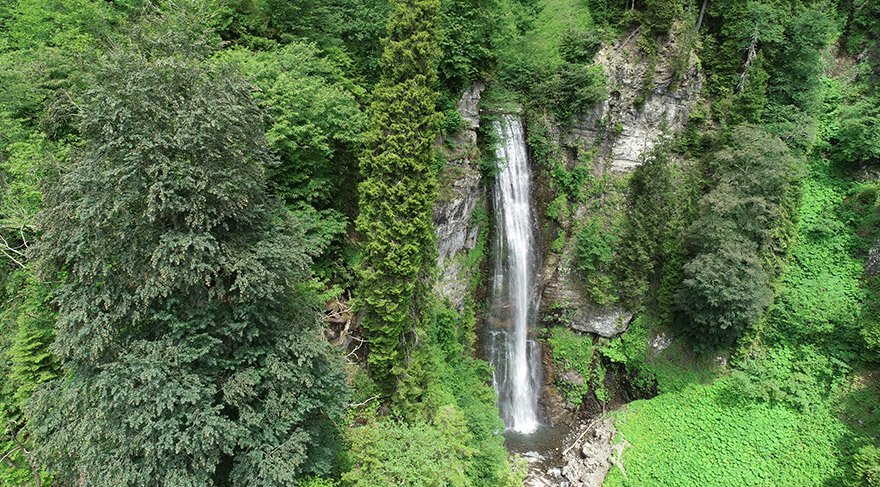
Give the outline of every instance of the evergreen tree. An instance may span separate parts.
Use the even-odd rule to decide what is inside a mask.
[[[284,215],[267,195],[265,174],[273,159],[263,132],[263,115],[251,98],[251,89],[232,68],[206,62],[214,38],[200,29],[204,17],[191,13],[151,19],[136,30],[131,42],[122,43],[105,56],[87,91],[77,98],[78,129],[84,140],[58,184],[48,192],[41,222],[44,235],[38,246],[44,277],[63,276],[57,295],[56,347],[65,376],[38,389],[28,412],[40,459],[65,483],[87,486],[138,485],[292,485],[302,473],[327,473],[333,454],[333,422],[343,414],[344,380],[321,337],[316,302],[304,288],[313,249],[302,224]]]
[[[360,209],[357,227],[364,239],[359,295],[360,305],[367,312],[362,323],[368,343],[368,361],[370,372],[387,394],[393,392],[405,377],[410,354],[423,330],[436,250],[432,214],[437,188],[433,143],[438,135],[437,96],[433,88],[436,82],[439,51],[435,24],[439,7],[438,0],[398,0],[394,6],[382,60],[382,77],[373,94],[374,101],[371,107],[371,126],[365,138],[367,150],[361,160]]]
[[[781,262],[795,233],[796,209],[799,198],[799,162],[779,138],[753,126],[743,125],[733,130],[724,146],[709,157],[706,164],[708,180],[715,186],[700,202],[701,214],[689,228],[687,238],[690,255],[684,266],[684,281],[678,296],[678,306],[695,328],[689,331],[703,339],[707,337],[722,340],[736,338],[748,327],[759,319],[769,304],[773,294],[770,283],[780,270]]]
[[[796,14],[786,25],[784,40],[780,48],[775,51],[771,63],[769,93],[773,101],[781,105],[789,105],[811,114],[815,109],[817,104],[817,91],[824,66],[821,57],[829,42],[832,25],[827,15],[819,9],[807,9]]]
[[[676,196],[669,155],[667,148],[658,148],[651,155],[649,159],[635,170],[629,182],[628,207],[617,267],[621,278],[621,293],[629,302],[635,302],[646,295],[650,283],[664,262],[664,244],[671,236],[670,232],[676,216]]]
[[[651,34],[655,35],[664,35],[668,33],[671,28],[673,23],[678,17],[682,15],[684,9],[681,0],[645,0],[644,4],[643,23]]]

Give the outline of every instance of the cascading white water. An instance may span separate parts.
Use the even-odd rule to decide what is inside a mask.
[[[539,301],[537,274],[536,224],[532,214],[531,173],[528,161],[522,124],[518,116],[504,115],[494,126],[501,140],[495,153],[502,170],[496,177],[493,195],[496,236],[494,273],[488,329],[487,354],[494,368],[493,383],[498,393],[501,416],[509,430],[525,434],[534,432],[538,426],[538,398],[541,385],[541,352],[538,344],[529,334],[536,320]]]

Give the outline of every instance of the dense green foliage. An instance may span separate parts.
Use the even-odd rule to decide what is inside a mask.
[[[649,286],[655,280],[658,273],[669,259],[669,249],[667,243],[672,239],[680,207],[679,203],[683,198],[675,187],[676,181],[668,150],[661,148],[654,152],[647,161],[635,169],[629,181],[628,203],[627,217],[624,224],[622,241],[617,264],[620,273],[621,293],[628,301],[633,302],[647,295]]]
[[[454,410],[441,411],[435,424],[410,424],[387,421],[378,422],[356,429],[352,441],[352,449],[358,460],[354,469],[344,475],[343,480],[348,484],[358,486],[446,485],[453,486],[466,486],[465,465],[462,459],[474,454],[461,443],[460,436],[465,435],[463,418],[454,416]]]
[[[607,89],[605,74],[600,66],[593,64],[593,58],[601,44],[589,14],[589,10],[584,8],[580,0],[552,0],[545,3],[537,15],[533,26],[523,35],[512,39],[501,51],[499,75],[504,85],[519,94],[523,103],[550,109],[564,121],[576,114],[585,112],[605,98]]]
[[[527,8],[518,1],[392,3],[387,1],[277,2],[73,2],[22,0],[0,4],[0,78],[0,212],[3,348],[1,400],[3,419],[4,484],[24,484],[47,468],[58,471],[55,482],[79,475],[86,484],[235,483],[330,485],[317,474],[337,477],[353,466],[343,459],[355,436],[335,434],[345,398],[342,375],[320,339],[316,297],[343,298],[353,292],[358,255],[352,224],[358,213],[369,219],[369,204],[359,204],[357,186],[367,194],[379,184],[415,206],[397,206],[373,194],[376,224],[399,222],[401,231],[379,255],[363,244],[366,271],[373,262],[392,274],[411,255],[419,270],[401,283],[418,290],[416,298],[398,317],[426,345],[408,360],[409,383],[399,384],[412,424],[376,415],[379,445],[394,441],[387,424],[418,433],[418,425],[430,425],[451,443],[435,445],[439,455],[462,466],[453,477],[469,485],[516,485],[499,431],[501,427],[484,363],[473,358],[473,305],[461,314],[432,311],[433,228],[430,219],[437,167],[433,145],[444,111],[465,83],[490,74],[497,64],[499,45],[524,25]],[[458,329],[455,347],[435,341],[431,325]],[[420,207],[419,232],[410,234],[408,223],[413,207]],[[31,257],[38,244],[44,273],[37,278]],[[481,266],[484,237],[466,266]],[[407,150],[383,157],[381,145],[389,142]],[[409,118],[394,139],[385,130]],[[354,469],[361,475],[378,480],[381,471]],[[456,118],[447,115],[444,129],[457,131]],[[409,25],[434,25],[410,37]],[[118,35],[136,23],[134,40]],[[382,237],[382,232],[362,228],[361,236]],[[44,205],[47,217],[38,225],[34,217]],[[380,212],[392,207],[398,216],[389,220]],[[29,395],[40,385],[41,392],[29,406]],[[362,106],[372,101],[369,124]],[[266,419],[284,408],[283,420]],[[50,188],[47,204],[42,203],[42,188]],[[176,420],[188,428],[166,428]],[[93,297],[106,305],[86,306]]]
[[[363,325],[369,344],[369,365],[371,373],[387,394],[397,391],[401,382],[410,379],[412,390],[398,389],[405,399],[409,393],[418,396],[420,378],[408,375],[407,368],[418,338],[426,329],[423,315],[428,302],[429,278],[435,256],[432,211],[436,193],[436,169],[434,165],[433,144],[438,134],[437,97],[432,85],[436,82],[436,66],[439,55],[436,26],[439,3],[433,0],[396,3],[389,25],[389,34],[382,60],[382,77],[373,94],[374,100],[370,110],[372,127],[365,137],[366,151],[361,160],[360,209],[358,228],[364,238],[359,297],[366,312]]]
[[[668,393],[647,401],[638,401],[631,404],[621,413],[617,423],[623,441],[628,442],[624,454],[625,476],[619,468],[613,468],[605,484],[611,486],[664,485],[700,486],[707,485],[779,485],[806,486],[821,485],[834,476],[836,467],[834,459],[835,444],[843,432],[843,426],[827,408],[800,413],[781,406],[762,404],[739,404],[735,396],[727,394],[724,381],[709,386],[691,385],[679,392]]]
[[[761,28],[789,44],[769,56],[777,59],[765,78],[756,113],[784,142],[746,127],[762,143],[730,144],[742,126],[724,136],[725,146],[706,159],[702,169],[708,186],[689,231],[688,247],[706,242],[748,241],[755,270],[762,269],[767,280],[763,290],[739,295],[767,296],[751,304],[772,302],[766,312],[754,308],[752,317],[742,321],[745,334],[725,376],[712,382],[693,377],[688,362],[699,363],[698,357],[675,364],[685,342],[679,341],[658,358],[645,349],[645,322],[601,350],[610,360],[627,365],[645,383],[655,382],[662,395],[650,401],[635,403],[619,417],[620,441],[629,442],[623,456],[626,475],[614,470],[608,480],[611,485],[639,485],[647,483],[764,485],[874,485],[877,480],[877,390],[873,383],[876,291],[873,278],[865,275],[865,257],[876,241],[876,188],[871,176],[856,182],[849,170],[871,164],[870,103],[864,96],[873,90],[871,78],[863,76],[867,60],[853,66],[845,59],[832,61],[837,78],[819,78],[819,51],[826,44],[827,20],[838,14],[825,8],[797,10],[792,20],[751,1],[765,22],[778,22],[776,35],[771,24]],[[735,161],[735,167],[749,168],[748,181],[738,180],[730,192],[718,178],[736,177],[720,169]],[[728,281],[718,272],[713,291],[748,290],[743,281]],[[694,285],[686,281],[712,268],[685,263],[685,289]],[[790,454],[750,456],[779,440],[791,443],[773,448]],[[727,219],[737,222],[725,239],[713,236]],[[853,22],[845,43],[862,39]],[[807,178],[797,185],[798,166],[805,166]],[[850,23],[863,12],[855,7],[847,13]],[[712,308],[692,306],[683,313],[706,312]],[[727,275],[747,268],[739,264],[727,267]],[[732,12],[724,2],[713,15]],[[704,333],[687,327],[679,322],[678,329],[690,333]],[[777,160],[790,169],[778,172]],[[799,112],[811,115],[795,123]],[[737,201],[749,201],[747,207],[738,208]],[[743,458],[751,458],[739,468],[734,467]],[[717,327],[717,318],[706,322]],[[785,91],[785,84],[799,89]],[[778,102],[791,108],[779,110]],[[723,107],[723,95],[715,105]],[[737,309],[726,304],[718,309]],[[777,48],[768,43],[768,53]]]
[[[728,142],[707,161],[707,180],[714,188],[700,200],[700,214],[688,230],[689,259],[684,266],[684,279],[679,298],[681,310],[700,330],[695,332],[716,335],[730,331],[735,338],[760,318],[772,299],[770,283],[780,265],[776,262],[785,252],[794,230],[793,212],[797,201],[798,163],[781,140],[753,127],[740,126],[731,133]]]
[[[310,45],[293,42],[283,47],[267,51],[254,52],[239,48],[222,52],[217,56],[224,61],[236,64],[259,89],[254,94],[256,101],[271,116],[271,124],[265,133],[274,152],[279,156],[279,163],[270,168],[269,178],[272,183],[272,189],[300,219],[314,223],[312,232],[325,250],[316,260],[315,273],[328,284],[349,285],[351,271],[348,261],[340,261],[350,217],[356,214],[357,201],[350,189],[357,184],[357,159],[365,120],[356,99],[362,90],[348,80],[341,68],[328,59],[320,57],[320,52]]]
[[[556,386],[573,409],[594,398],[605,405],[630,395],[645,397],[614,414],[622,453],[606,485],[880,485],[880,388],[876,383],[880,322],[877,243],[880,239],[880,90],[880,7],[872,0],[315,0],[193,1],[5,0],[0,6],[0,485],[109,485],[420,485],[521,486],[525,466],[505,449],[490,367],[477,357],[490,221],[481,204],[472,216],[477,246],[456,259],[471,275],[465,302],[458,310],[434,297],[436,249],[432,210],[447,181],[437,179],[464,123],[455,106],[464,87],[485,80],[479,143],[465,157],[482,164],[488,185],[496,168],[491,120],[501,112],[523,112],[534,165],[545,246],[597,309],[621,307],[635,314],[625,334],[609,340],[555,326],[543,331]],[[704,77],[686,129],[654,149],[633,171],[610,171],[603,144],[623,134],[624,125],[590,118],[601,102],[618,103],[620,89],[639,90],[631,114],[648,117],[652,90],[675,89],[694,65]],[[631,59],[649,72],[632,87],[613,86],[621,75],[600,64],[616,43],[630,43]],[[547,302],[544,323],[565,324],[573,310]],[[353,319],[321,323],[321,302]],[[596,142],[576,141],[585,125],[594,124]],[[321,332],[342,346],[329,348]]]
[[[351,469],[342,477],[345,483],[355,485],[403,485],[514,486],[522,484],[522,471],[517,465],[512,470],[502,437],[496,433],[503,428],[495,406],[495,394],[489,383],[491,373],[486,363],[472,357],[474,316],[471,308],[459,313],[444,306],[438,306],[431,318],[431,325],[421,349],[424,359],[423,365],[430,374],[425,387],[423,408],[411,422],[405,423],[390,417],[377,417],[375,409],[359,412],[358,421],[367,423],[349,430]]]
[[[327,473],[329,467],[333,421],[341,416],[344,393],[340,374],[318,334],[318,316],[313,298],[302,288],[315,244],[306,238],[302,222],[278,212],[266,194],[266,170],[273,162],[261,125],[262,116],[245,82],[231,69],[202,60],[211,37],[199,31],[180,30],[180,24],[159,18],[139,25],[131,42],[107,53],[88,90],[78,96],[73,117],[85,144],[72,156],[71,166],[49,193],[42,221],[41,258],[44,277],[63,276],[57,295],[56,347],[67,377],[41,389],[30,407],[30,424],[41,457],[60,479],[85,484],[288,485],[303,472]]]
[[[792,250],[792,263],[782,273],[776,299],[764,326],[768,349],[756,349],[737,365],[731,376],[711,385],[704,385],[714,377],[696,377],[689,368],[700,364],[675,363],[682,350],[671,348],[657,358],[645,360],[645,327],[639,326],[603,350],[606,355],[636,371],[647,380],[655,380],[663,394],[649,401],[636,403],[620,417],[621,438],[631,444],[632,450],[624,453],[627,478],[614,471],[608,481],[613,485],[625,485],[642,475],[662,483],[665,476],[675,476],[676,482],[725,483],[730,478],[743,485],[770,483],[790,485],[868,485],[854,478],[859,474],[869,478],[874,456],[866,438],[874,432],[877,396],[873,387],[849,389],[845,382],[845,373],[850,370],[839,351],[858,324],[860,264],[849,252],[854,240],[853,230],[835,214],[844,199],[847,180],[822,160],[812,163],[805,184],[798,225],[801,237]],[[751,455],[776,441],[792,441],[792,447],[776,447],[793,455]],[[702,477],[704,471],[724,472],[707,480]],[[740,468],[734,467],[743,457],[752,459]],[[704,455],[709,450],[718,455]]]
[[[580,335],[567,328],[555,327],[550,331],[551,334],[547,341],[552,350],[555,383],[567,401],[575,407],[580,406],[584,398],[588,393],[593,392],[599,400],[604,400],[604,370],[598,360],[592,337]]]

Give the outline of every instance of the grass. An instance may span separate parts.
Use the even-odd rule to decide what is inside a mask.
[[[593,21],[589,13],[589,9],[584,0],[544,0],[542,4],[542,9],[534,24],[534,29],[525,37],[525,41],[532,46],[533,52],[538,53],[549,59],[561,62],[559,55],[559,45],[563,33],[571,29],[580,30],[587,30],[593,26]]]
[[[538,62],[554,67],[562,64],[559,48],[563,33],[570,29],[587,30],[593,27],[593,21],[590,15],[588,6],[584,0],[545,0],[540,2],[540,11],[531,24],[531,29],[523,36],[511,45],[504,54],[510,61],[501,63],[502,66],[516,63],[516,59],[522,57],[529,57]]]

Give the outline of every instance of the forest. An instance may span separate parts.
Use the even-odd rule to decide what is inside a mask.
[[[181,486],[427,487],[772,486],[880,487],[880,0],[0,0],[0,486]]]

